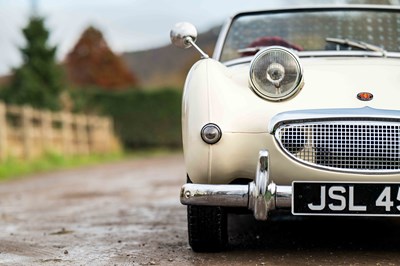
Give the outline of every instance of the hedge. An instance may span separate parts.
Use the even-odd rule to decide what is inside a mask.
[[[72,91],[72,97],[75,104],[76,111],[99,112],[104,115],[112,116],[114,120],[114,126],[117,134],[127,150],[128,149],[138,148],[157,147],[181,148],[181,102],[182,92],[175,89],[165,89],[153,91],[133,90],[118,92],[110,92],[98,90],[92,90],[82,89]]]

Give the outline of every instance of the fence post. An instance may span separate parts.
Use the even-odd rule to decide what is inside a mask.
[[[104,136],[105,148],[104,146],[105,151],[109,151],[111,148],[111,127],[112,129],[111,118],[109,117],[105,117],[104,119],[103,117],[104,129]]]
[[[4,103],[2,102],[0,102],[0,161],[4,161],[7,155],[7,131],[8,123],[7,125],[6,107]]]
[[[109,129],[109,121],[108,117],[104,117],[102,122],[103,132],[102,138],[104,139],[103,143],[103,152],[107,152],[108,151],[110,146]]]
[[[72,150],[73,147],[71,147],[73,143],[71,143],[72,138],[71,137],[71,115],[68,113],[62,112],[61,114],[62,132],[63,152],[66,154],[70,154]]]
[[[78,115],[77,118],[77,135],[79,142],[78,142],[81,148],[80,147],[80,152],[84,154],[89,154],[89,143],[87,127],[88,122],[87,121],[87,117],[83,115]]]
[[[52,147],[52,122],[51,113],[48,111],[41,111],[40,114],[41,124],[41,128],[42,148],[42,152],[49,152]]]
[[[96,122],[97,120],[95,116],[93,115],[89,115],[91,116],[87,116],[87,127],[88,137],[89,149],[89,153],[96,153],[98,152],[97,143],[97,138],[96,134],[97,134]]]
[[[23,106],[22,109],[22,129],[23,147],[24,155],[23,155],[26,159],[30,159],[32,155],[31,139],[32,139],[31,133],[32,121],[32,108],[29,106]]]

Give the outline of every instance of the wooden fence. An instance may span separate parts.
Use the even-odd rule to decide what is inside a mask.
[[[0,161],[10,156],[21,158],[34,158],[39,156],[46,152],[53,152],[70,155],[79,154],[104,153],[110,152],[118,149],[118,143],[114,135],[112,119],[107,117],[80,115],[63,112],[54,112],[37,110],[27,106],[16,106],[6,105],[0,102]]]

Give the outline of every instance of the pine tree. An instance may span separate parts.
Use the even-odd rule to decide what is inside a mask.
[[[54,110],[61,110],[60,96],[64,87],[62,83],[62,74],[61,69],[57,64],[55,59],[56,47],[49,47],[47,44],[49,33],[44,24],[44,19],[36,16],[32,16],[27,26],[23,30],[23,34],[26,40],[26,46],[20,49],[24,63],[18,68],[14,70],[14,76],[9,88],[4,91],[3,96],[6,102],[16,104],[26,104],[38,108]]]

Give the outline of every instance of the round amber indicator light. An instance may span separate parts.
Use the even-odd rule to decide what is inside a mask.
[[[368,92],[361,92],[357,94],[357,99],[361,100],[362,101],[369,101],[373,99],[373,94]]]

